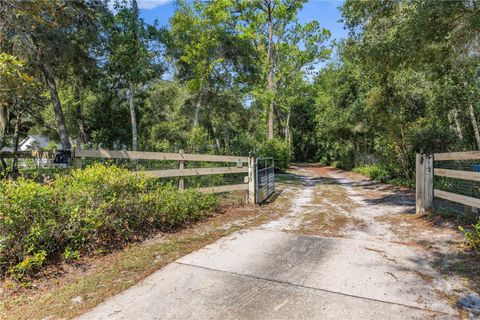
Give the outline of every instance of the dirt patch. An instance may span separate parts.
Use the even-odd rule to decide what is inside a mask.
[[[424,281],[428,283],[432,283],[434,279],[434,277],[428,274],[421,272],[417,270],[416,270],[414,271],[413,271],[416,275]]]
[[[304,221],[299,229],[300,233],[311,235],[316,235],[330,237],[345,237],[347,234],[347,230],[354,228],[359,229],[363,229],[366,227],[363,221],[360,219],[330,211],[321,211],[310,214],[304,218]]]
[[[297,170],[305,173],[315,185],[315,192],[311,206],[305,206],[303,223],[298,228],[299,232],[315,235],[359,239],[370,240],[402,245],[422,250],[424,256],[437,273],[437,276],[408,267],[403,271],[413,274],[424,283],[443,289],[438,291],[453,305],[461,297],[468,293],[468,288],[477,292],[480,288],[480,261],[477,254],[465,250],[463,235],[458,231],[459,221],[447,221],[434,214],[421,216],[415,215],[413,190],[407,188],[378,183],[358,174],[327,167],[299,166]],[[366,246],[366,250],[375,251],[390,263],[400,268],[400,261],[390,258],[384,251]],[[391,273],[392,279],[397,275]]]
[[[302,164],[296,164],[298,165],[292,167],[295,169],[297,169],[301,168],[307,171],[314,177],[324,177],[329,176],[327,175],[332,172],[336,172],[340,171],[332,167],[328,166],[308,165],[306,166]]]

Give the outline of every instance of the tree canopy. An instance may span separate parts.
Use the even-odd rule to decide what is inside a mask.
[[[77,146],[156,151],[179,151],[238,154],[272,154],[288,159],[333,163],[348,168],[374,163],[381,165],[394,177],[412,179],[414,152],[480,149],[479,115],[480,103],[479,9],[477,1],[393,0],[346,0],[340,8],[349,36],[335,44],[321,21],[299,22],[298,15],[307,0],[266,0],[176,1],[174,14],[166,27],[148,24],[140,17],[137,0],[19,1],[0,0],[0,139],[2,146],[15,147],[19,139],[33,133],[47,135],[66,149]]]

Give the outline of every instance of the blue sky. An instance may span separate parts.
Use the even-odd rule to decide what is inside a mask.
[[[321,26],[330,30],[333,38],[338,40],[347,36],[347,32],[343,27],[342,23],[338,21],[342,18],[338,8],[343,2],[343,0],[311,0],[306,3],[299,15],[299,22],[307,22],[313,20],[319,21]],[[140,14],[147,23],[153,23],[156,19],[161,26],[168,24],[168,19],[174,14],[174,6],[172,0],[137,0],[140,8]]]

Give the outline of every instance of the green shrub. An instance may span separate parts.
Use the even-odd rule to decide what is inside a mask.
[[[459,228],[464,234],[467,244],[472,248],[476,250],[480,250],[480,219],[478,219],[476,223],[472,226],[472,228],[468,230],[462,227]]]
[[[77,260],[80,258],[80,254],[78,250],[73,250],[68,246],[65,250],[63,254],[63,256],[66,261],[70,261]]]
[[[333,161],[331,164],[332,167],[335,168],[341,168],[340,162],[338,161]]]
[[[69,260],[75,260],[80,257],[80,253],[123,245],[128,242],[137,240],[156,230],[168,230],[200,219],[217,206],[217,198],[213,195],[202,194],[195,190],[180,191],[171,185],[161,185],[154,179],[132,174],[126,170],[118,167],[95,164],[83,170],[73,170],[71,174],[57,177],[51,184],[47,185],[23,179],[15,181],[4,181],[0,183],[0,276],[8,272],[19,277],[35,272],[47,261],[59,257]]]
[[[24,276],[40,269],[44,263],[46,259],[47,253],[43,250],[41,250],[33,255],[27,256],[19,263],[12,267],[9,271],[14,277],[21,280]]]
[[[365,175],[374,180],[382,182],[387,182],[391,177],[391,175],[389,171],[386,167],[376,164],[370,164],[372,165],[367,165],[355,168],[351,171]]]
[[[51,251],[56,247],[55,236],[59,231],[59,221],[56,212],[56,200],[55,189],[48,185],[42,185],[32,181],[21,179],[15,182],[11,181],[6,181],[0,184],[1,191],[0,208],[0,274],[4,271],[12,266],[12,263],[20,263],[17,268],[11,269],[15,272],[20,273],[25,273],[29,268],[33,260],[37,266],[40,261],[39,256],[32,260],[38,253]]]
[[[286,169],[290,163],[291,159],[291,154],[292,154],[290,146],[287,142],[282,141],[278,140],[266,140],[261,147],[258,153],[259,156],[264,157],[273,157],[275,162],[275,168],[281,170]]]

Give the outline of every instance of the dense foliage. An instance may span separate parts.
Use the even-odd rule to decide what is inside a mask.
[[[434,1],[428,0],[398,1],[394,0],[380,1],[373,0],[345,2],[342,8],[345,24],[350,28],[350,36],[338,46],[338,60],[322,70],[315,80],[318,159],[326,162],[337,161],[340,166],[348,168],[376,163],[388,171],[389,176],[409,179],[413,177],[415,153],[422,149],[427,152],[473,150],[480,148],[477,119],[480,106],[480,63],[478,30],[480,25],[479,6],[475,1]]]
[[[20,278],[38,269],[45,263],[54,259],[63,258],[67,260],[78,259],[81,253],[108,249],[133,241],[139,240],[154,231],[171,229],[203,218],[217,206],[216,196],[200,193],[193,189],[181,192],[171,185],[159,185],[156,180],[134,175],[122,168],[97,164],[82,170],[75,170],[70,174],[59,177],[50,184],[43,184],[24,179],[0,182],[0,275],[8,272]]]
[[[333,45],[327,42],[329,34],[316,20],[301,25],[296,18],[305,1],[274,0],[268,1],[177,1],[174,15],[166,27],[146,24],[140,17],[136,1],[117,0],[110,6],[94,0],[73,1],[4,1],[2,5],[0,69],[2,73],[0,97],[0,142],[15,149],[20,138],[32,133],[45,133],[67,147],[72,143],[96,147],[144,150],[247,154],[251,152],[264,155],[267,150],[280,157],[277,161],[284,167],[290,155],[297,161],[319,161],[349,168],[379,163],[393,178],[412,179],[414,152],[479,149],[480,135],[477,122],[480,97],[478,30],[480,26],[477,1],[391,0],[346,1],[341,8],[345,25],[350,31],[350,36],[337,45],[334,58],[316,73],[319,62],[328,58]],[[275,146],[285,146],[291,151],[285,153]]]
[[[290,161],[316,161],[358,171],[383,181],[397,181],[408,184],[413,180],[415,152],[455,151],[480,149],[480,132],[478,125],[480,106],[480,17],[478,1],[394,0],[345,0],[340,7],[349,36],[335,45],[329,41],[330,32],[321,27],[321,21],[298,22],[297,15],[307,0],[239,0],[195,1],[177,0],[175,13],[167,26],[150,25],[141,19],[136,0],[96,1],[0,0],[0,147],[16,149],[21,138],[34,133],[47,135],[65,148],[75,145],[104,148],[205,153],[274,156],[278,167],[285,168]],[[26,181],[5,184],[6,190],[22,183],[40,198],[51,199],[51,189]],[[46,248],[47,257],[40,251],[26,253],[34,266],[49,257]],[[24,209],[30,212],[57,208],[36,208],[35,200]],[[10,170],[2,160],[3,170]],[[22,261],[27,257],[21,256],[14,261]],[[11,169],[17,170],[15,160]]]
[[[141,18],[136,0],[113,0],[110,4],[94,0],[68,1],[15,1],[1,0],[0,43],[0,64],[2,75],[0,97],[0,145],[16,149],[20,139],[33,132],[47,135],[68,149],[74,144],[81,146],[154,151],[174,151],[240,154],[264,154],[266,140],[280,140],[269,144],[281,147],[279,164],[285,168],[291,153],[292,137],[302,138],[302,132],[294,130],[295,109],[306,110],[312,101],[305,93],[311,93],[308,77],[316,63],[327,58],[330,51],[327,41],[330,33],[315,20],[301,25],[296,17],[306,1],[277,0],[261,1],[176,1],[176,10],[167,27],[146,24]]]

